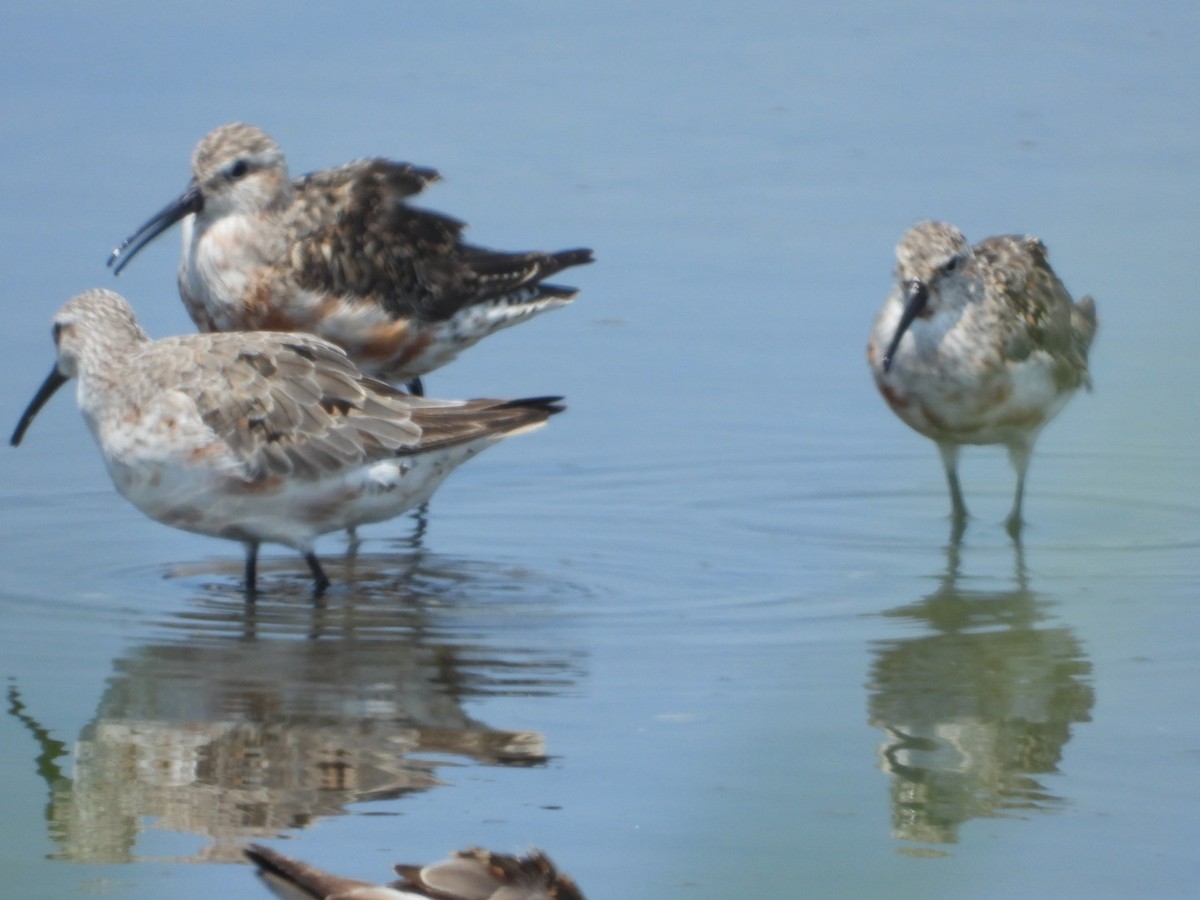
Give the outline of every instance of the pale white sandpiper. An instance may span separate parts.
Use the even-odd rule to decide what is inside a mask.
[[[895,285],[877,315],[866,352],[878,389],[890,407],[905,423],[937,444],[946,472],[956,530],[960,533],[967,516],[957,473],[958,452],[963,444],[1005,444],[1017,475],[1014,503],[1005,524],[1014,537],[1020,535],[1025,478],[1035,440],[1043,427],[1059,413],[1080,386],[1090,388],[1087,355],[1097,327],[1095,305],[1089,296],[1075,303],[1048,263],[1046,247],[1035,237],[1012,235],[989,237],[972,247],[957,227],[927,220],[911,227],[896,247]]]
[[[547,855],[535,849],[523,857],[496,853],[475,847],[456,852],[449,859],[425,866],[397,865],[395,869],[401,880],[384,885],[337,876],[258,844],[245,847],[245,855],[257,866],[261,879],[278,896],[284,898],[318,898],[322,900],[584,900],[584,894],[569,876],[559,871]]]
[[[122,296],[94,289],[70,299],[53,318],[58,361],[20,419],[10,441],[16,447],[41,406],[69,379],[78,378],[77,401],[119,492],[150,518],[189,531],[243,542],[246,549],[245,585],[248,596],[255,595],[258,546],[266,541],[292,547],[306,558],[319,594],[329,583],[312,547],[318,535],[391,518],[424,502],[455,467],[501,439],[536,428],[564,408],[557,397],[499,400],[440,401],[414,397],[364,375],[339,348],[312,335],[274,332],[194,334],[151,341]]]
[[[499,252],[462,242],[462,221],[410,205],[408,200],[440,177],[435,170],[376,157],[292,179],[279,144],[259,128],[235,122],[213,130],[199,142],[191,158],[192,179],[186,191],[149,220],[109,256],[109,264],[118,273],[140,249],[179,220],[184,220],[183,251],[177,284],[185,306],[200,331],[296,331],[314,334],[341,346],[364,372],[392,383],[406,382],[419,394],[421,376],[445,364],[486,335],[572,301],[577,289],[543,283],[562,269],[593,261],[588,248],[551,252]]]

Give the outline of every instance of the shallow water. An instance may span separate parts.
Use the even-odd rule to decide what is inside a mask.
[[[190,147],[210,126],[241,117],[276,135],[296,172],[376,153],[438,166],[446,178],[425,201],[472,222],[471,239],[503,248],[594,246],[599,263],[569,274],[584,291],[573,306],[493,338],[426,382],[434,396],[566,394],[569,413],[464,465],[433,499],[423,531],[408,517],[369,529],[355,558],[335,534],[317,547],[336,585],[315,608],[302,562],[277,549],[263,561],[263,599],[249,612],[238,595],[241,549],[150,523],[117,496],[66,391],[3,459],[0,667],[7,699],[0,727],[5,882],[13,896],[267,897],[237,853],[251,839],[351,875],[386,878],[391,862],[431,860],[458,846],[543,847],[595,897],[1185,896],[1195,890],[1200,722],[1193,713],[1200,676],[1200,470],[1195,461],[1196,226],[1200,15],[1186,4],[968,8],[953,4],[696,6],[516,4],[437,8],[380,4],[307,12],[280,33],[275,11],[226,3],[69,11],[15,2],[0,9],[0,235],[8,252],[0,421],[13,423],[52,362],[48,317],[69,295],[98,284],[122,290],[156,337],[191,330],[173,289],[178,236],[166,235],[115,282],[101,263],[108,250],[185,185]],[[875,394],[863,358],[868,327],[889,286],[893,243],[914,219],[953,220],[971,237],[1026,230],[1044,239],[1068,288],[1096,296],[1102,327],[1092,352],[1095,393],[1079,395],[1041,437],[1029,478],[1023,546],[1003,533],[1014,479],[1000,448],[967,449],[961,477],[974,517],[960,545],[949,542],[948,501],[935,448],[899,424]]]

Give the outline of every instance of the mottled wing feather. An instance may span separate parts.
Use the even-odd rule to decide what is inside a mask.
[[[246,478],[252,481],[274,475],[313,479],[358,463],[385,458],[417,446],[422,434],[408,410],[406,395],[364,377],[337,347],[305,335],[257,332],[185,336],[156,343],[166,352],[194,350],[194,363],[179,372],[178,389],[191,397],[203,421],[244,465]]]
[[[456,852],[451,859],[426,866],[397,865],[396,870],[403,880],[395,885],[397,889],[414,891],[433,898],[461,900],[584,900],[584,896],[571,878],[559,872],[548,857],[536,850],[524,857],[494,853],[478,847]]]
[[[464,244],[460,239],[466,223],[447,215],[411,206],[405,201],[438,176],[435,171],[376,159],[310,175],[296,182],[297,198],[288,212],[285,226],[290,249],[290,274],[301,288],[323,294],[371,298],[395,317],[417,317],[434,321],[444,320],[466,306],[497,297],[521,285],[542,280],[568,266],[591,261],[591,251],[504,253]]]
[[[385,254],[380,254],[381,226],[387,221],[380,208],[411,209],[403,202],[440,178],[436,170],[380,159],[368,159],[305,176],[294,183],[295,196],[284,221],[290,248],[289,267],[300,287],[335,295],[371,296],[386,278],[395,278],[395,285],[416,284],[415,276],[388,262]],[[464,224],[431,214],[421,221],[425,228],[413,238],[453,246]]]
[[[465,224],[451,217],[411,207],[405,201],[438,177],[436,172],[376,158],[316,173],[296,181],[297,197],[287,215],[292,273],[302,287],[335,295],[378,296],[381,302],[397,303],[396,315],[412,315],[429,289],[422,284],[415,262],[424,257],[439,259],[455,253]]]
[[[1049,354],[1056,364],[1056,382],[1064,389],[1077,387],[1086,380],[1088,338],[1083,342],[1075,327],[1076,307],[1068,291],[1049,265],[1046,247],[1036,238],[1012,235],[1002,235],[984,239],[974,249],[975,255],[984,262],[986,275],[994,289],[1004,295],[1006,304],[1019,315],[1012,321],[1003,349],[1010,360],[1022,360],[1037,350]]]
[[[294,199],[291,214],[298,227],[306,220],[313,225],[331,222],[358,184],[370,185],[379,193],[385,192],[398,199],[416,196],[429,185],[442,179],[436,169],[378,158],[359,160],[342,166],[321,170],[303,176],[293,181]]]

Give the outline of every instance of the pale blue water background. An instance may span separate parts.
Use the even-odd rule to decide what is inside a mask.
[[[3,896],[267,897],[237,857],[240,842],[257,839],[346,874],[384,879],[392,862],[428,860],[473,842],[508,851],[541,845],[595,897],[1186,897],[1200,892],[1200,468],[1196,457],[1200,258],[1200,13],[1194,3],[1002,4],[366,4],[305,8],[236,3],[59,5],[13,2],[0,6],[0,230],[4,267],[0,424],[9,429],[52,363],[48,317],[69,295],[98,284],[123,291],[156,337],[192,329],[173,288],[179,235],[162,238],[115,282],[102,264],[109,249],[184,187],[192,145],[213,125],[244,118],[279,138],[296,173],[371,153],[437,166],[446,178],[426,202],[472,222],[471,239],[504,248],[594,246],[599,262],[566,278],[584,289],[574,306],[493,338],[427,381],[434,396],[566,394],[570,412],[464,466],[435,498],[419,552],[408,519],[373,528],[351,571],[335,534],[318,547],[337,582],[322,613],[308,606],[303,565],[281,550],[268,557],[266,596],[250,619],[237,596],[241,549],[150,523],[116,495],[66,390],[0,467],[0,668],[7,714],[0,718]],[[898,423],[875,394],[862,357],[868,327],[889,285],[894,241],[916,218],[949,218],[972,236],[1024,230],[1044,238],[1069,289],[1095,295],[1103,324],[1093,352],[1094,394],[1079,396],[1042,436],[1030,475],[1023,560],[1001,529],[1014,481],[1001,449],[967,451],[963,484],[975,518],[957,555],[946,547],[948,501],[934,447]]]

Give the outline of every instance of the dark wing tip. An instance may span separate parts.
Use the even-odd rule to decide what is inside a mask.
[[[540,396],[542,397],[524,398],[506,401],[496,408],[515,408],[536,409],[544,411],[549,415],[554,415],[565,411],[566,407],[563,396]]]
[[[278,874],[282,874],[279,870],[275,861],[276,853],[270,849],[262,845],[252,843],[243,847],[243,854],[253,863],[261,868],[269,870]]]
[[[243,849],[243,853],[258,869],[257,875],[266,882],[273,892],[280,896],[295,897],[303,896],[320,899],[339,889],[344,880],[312,868],[306,864],[283,855],[265,846],[257,844],[248,844]]]
[[[577,248],[553,253],[554,258],[560,262],[562,268],[578,265],[589,264],[595,261],[593,250],[590,248]]]
[[[541,282],[536,287],[536,295],[532,298],[533,300],[555,298],[567,300],[573,299],[580,293],[579,289],[575,287]]]

